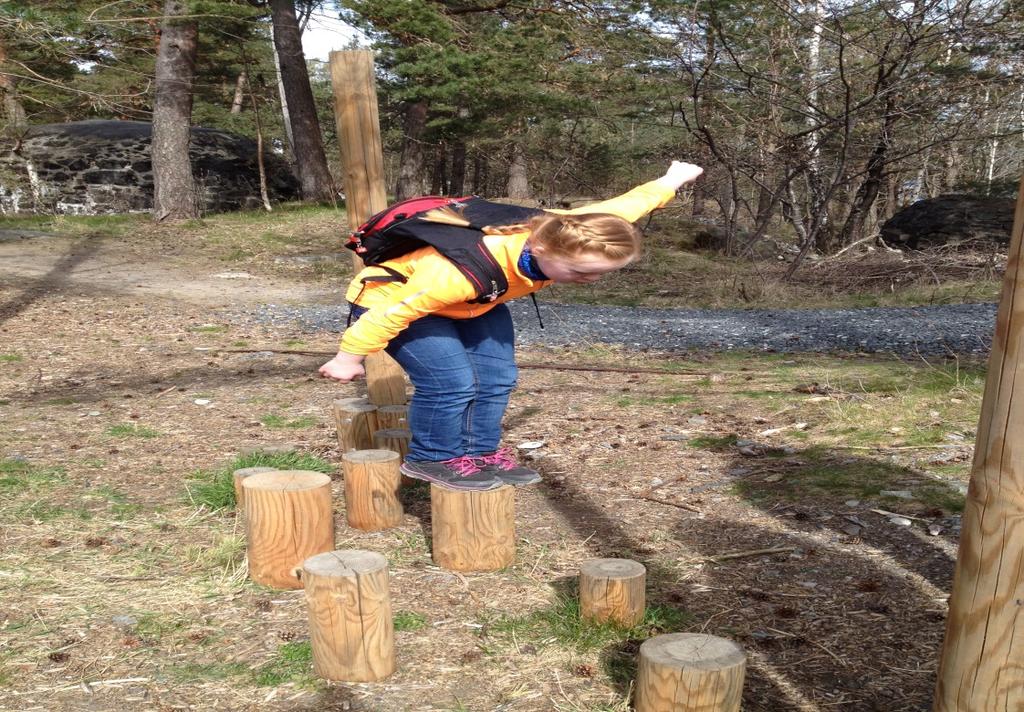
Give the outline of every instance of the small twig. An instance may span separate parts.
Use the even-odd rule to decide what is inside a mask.
[[[734,552],[710,557],[705,557],[705,561],[712,562],[719,562],[756,556],[780,553],[786,553],[795,551],[795,547],[777,547],[771,548]]]
[[[931,522],[932,520],[905,514],[901,514],[879,509],[872,509],[869,511],[888,517],[900,517],[925,522]]]
[[[955,449],[963,446],[949,444],[937,445],[901,446],[886,447],[888,446],[858,446],[835,444],[830,447],[838,449],[869,450],[879,450],[892,451],[911,450],[934,449]]]
[[[155,396],[155,398],[159,398],[168,393],[169,393],[177,388],[177,387],[178,386],[174,385],[162,391]]]
[[[652,502],[666,505],[690,511],[698,514],[702,514],[702,511],[694,507],[684,504],[649,496],[640,495],[639,498]]]

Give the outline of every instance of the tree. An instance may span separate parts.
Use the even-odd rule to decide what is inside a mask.
[[[152,129],[152,158],[154,181],[154,197],[153,218],[157,221],[171,221],[199,217],[199,203],[189,155],[192,104],[193,100],[192,91],[196,59],[198,29],[195,20],[185,18],[188,4],[183,0],[165,0],[159,45],[156,63],[155,90]]]
[[[301,34],[293,0],[270,0],[269,4],[272,12],[273,38],[280,65],[281,78],[288,108],[293,143],[292,147],[303,199],[324,202],[333,202],[335,195],[333,180],[328,169],[321,131],[301,42]]]

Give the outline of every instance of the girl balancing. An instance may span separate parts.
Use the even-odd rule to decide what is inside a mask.
[[[483,244],[496,260],[508,282],[508,290],[494,301],[479,303],[477,290],[452,262],[429,245],[361,271],[350,283],[346,296],[351,305],[350,324],[341,338],[339,354],[319,368],[321,376],[345,383],[364,376],[364,356],[385,349],[405,370],[415,387],[407,418],[413,438],[401,470],[407,476],[462,490],[489,490],[506,484],[523,485],[540,481],[538,472],[517,464],[509,449],[499,447],[502,419],[517,380],[513,322],[505,301],[533,293],[553,283],[589,284],[635,260],[640,255],[641,235],[634,222],[670,201],[678,189],[702,175],[701,167],[674,160],[664,175],[618,197],[571,210],[547,210],[523,224],[485,227]],[[423,218],[457,225],[460,216],[451,208],[437,208]]]

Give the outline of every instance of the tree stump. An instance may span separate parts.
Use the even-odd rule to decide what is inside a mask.
[[[408,429],[408,405],[384,405],[377,408],[377,425],[379,429]]]
[[[437,565],[454,571],[492,571],[501,569],[511,564],[515,556],[514,507],[513,487],[506,487],[485,491],[458,491],[432,483],[431,490],[432,532],[433,536],[432,558]]]
[[[330,477],[323,473],[295,470],[283,470],[252,475],[242,480],[246,510],[247,556],[250,578],[255,582],[277,588],[292,589],[303,588],[297,571],[304,560],[316,554],[334,549],[334,529]]]
[[[385,557],[374,552],[359,550],[340,550],[316,555],[306,560],[302,565],[315,673],[323,679],[356,682],[378,681],[392,674],[396,668],[392,611],[389,593],[389,574]]]
[[[739,646],[731,641],[711,635],[680,633],[655,636],[645,641],[640,647],[635,699],[635,712],[738,712],[740,708],[746,661],[745,654]]]
[[[646,569],[642,564],[628,559],[603,558],[584,561],[580,567],[579,590],[581,618],[600,623],[608,622],[626,628],[634,627],[643,619],[645,611],[645,595]]]
[[[334,401],[334,411],[339,447],[342,453],[373,448],[373,434],[377,429],[375,413],[376,409],[374,405],[357,401]]]
[[[250,467],[248,468],[242,468],[238,469],[233,472],[233,481],[236,500],[236,512],[243,512],[245,508],[244,491],[242,485],[242,481],[247,477],[265,472],[277,471],[278,468],[268,467]]]
[[[397,362],[385,352],[381,351],[370,355],[366,358],[367,388],[370,403],[377,406],[386,405],[402,405],[407,402],[405,374]]]
[[[342,455],[347,524],[351,527],[367,531],[375,531],[397,526],[402,522],[404,511],[397,495],[401,485],[400,456],[394,451],[383,449],[373,449],[349,452]]]
[[[373,438],[374,444],[377,449],[382,449],[391,450],[398,453],[403,460],[407,456],[412,435],[411,430],[397,428],[395,429],[380,429],[375,432]]]

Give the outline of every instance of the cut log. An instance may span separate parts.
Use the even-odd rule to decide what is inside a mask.
[[[397,428],[395,429],[380,429],[375,432],[373,437],[375,448],[380,449],[391,450],[398,453],[404,461],[408,453],[409,445],[412,435],[411,430]]]
[[[397,495],[401,486],[400,457],[398,453],[384,449],[350,451],[343,456],[344,485],[347,523],[351,527],[367,531],[377,531],[400,525],[405,513]]]
[[[250,578],[255,582],[276,588],[297,589],[303,587],[298,573],[303,561],[316,554],[334,550],[334,529],[330,477],[322,473],[296,470],[282,470],[249,476],[242,481],[246,511],[247,554]]]
[[[585,561],[580,565],[579,588],[581,618],[599,623],[611,623],[628,629],[642,622],[645,611],[645,596],[646,568],[638,562],[626,559],[602,558]]]
[[[408,405],[384,405],[377,408],[377,424],[379,429],[408,429]]]
[[[268,472],[277,471],[279,468],[267,467],[251,467],[247,468],[242,468],[238,469],[233,472],[233,481],[236,500],[236,512],[243,512],[245,508],[244,493],[242,486],[242,481],[247,477],[257,474]]]
[[[432,556],[437,566],[456,571],[492,571],[504,568],[511,564],[515,558],[514,505],[513,488],[508,486],[486,491],[459,491],[431,484],[431,501],[433,545]]]
[[[368,355],[366,360],[367,382],[367,390],[370,403],[377,406],[388,405],[402,405],[407,402],[405,373],[395,360],[384,351]]]
[[[742,649],[731,641],[711,635],[679,633],[656,636],[645,641],[640,648],[635,700],[635,712],[739,712],[741,704],[746,658]]]
[[[302,567],[307,605],[314,670],[322,679],[355,682],[370,682],[382,680],[392,674],[396,668],[392,611],[390,602],[387,560],[381,554],[360,550],[340,550],[313,556],[305,561]]]
[[[339,448],[342,453],[373,448],[373,433],[377,430],[376,417],[376,406],[368,403],[335,401],[333,405]]]

